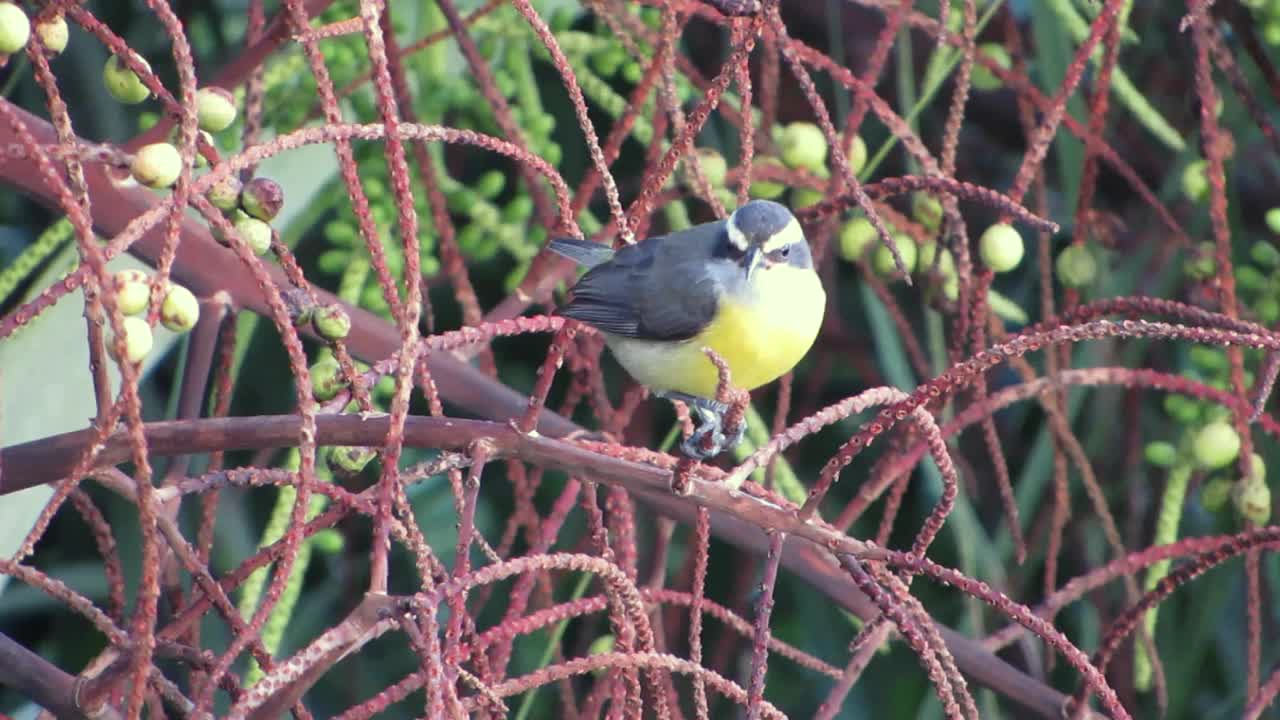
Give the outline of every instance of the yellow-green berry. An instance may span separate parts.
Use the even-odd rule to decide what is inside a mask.
[[[253,253],[260,256],[265,255],[270,249],[273,237],[272,229],[270,225],[254,217],[245,216],[235,222],[235,229],[245,241]]]
[[[1265,215],[1265,222],[1272,233],[1280,234],[1280,207],[1268,209]]]
[[[1003,87],[1003,81],[991,70],[979,62],[974,64],[971,76],[972,86],[981,91],[991,91]],[[1000,43],[985,43],[978,46],[978,52],[988,57],[999,67],[1004,70],[1009,70],[1012,66],[1012,60],[1006,49]]]
[[[195,325],[199,318],[199,302],[191,291],[185,287],[177,284],[171,284],[161,307],[160,320],[165,327],[172,331],[180,333],[190,331]]]
[[[1211,512],[1215,512],[1223,508],[1231,497],[1234,483],[1230,478],[1218,476],[1210,479],[1205,483],[1200,493],[1200,502],[1205,509]]]
[[[215,133],[226,129],[236,120],[237,110],[233,94],[224,88],[215,86],[209,86],[199,90],[196,95],[198,125],[201,129]]]
[[[892,239],[902,259],[904,270],[908,273],[914,272],[917,264],[918,250],[916,243],[910,236],[903,233],[893,233]],[[879,274],[887,277],[896,275],[898,271],[893,255],[888,245],[881,243],[876,249],[872,259],[873,269]]]
[[[14,4],[7,2],[0,2],[0,55],[9,55],[19,52],[24,49],[29,39],[31,31],[31,26],[29,18],[21,8]]]
[[[700,168],[709,185],[714,188],[723,187],[727,177],[728,167],[725,158],[715,150],[708,148],[698,148],[696,151]]]
[[[1208,197],[1210,190],[1210,185],[1207,175],[1207,160],[1200,159],[1190,163],[1185,167],[1181,176],[1181,185],[1184,196],[1193,202],[1201,202]]]
[[[1144,449],[1144,454],[1148,463],[1160,467],[1170,467],[1176,463],[1178,458],[1178,453],[1176,448],[1172,443],[1161,441],[1154,441],[1147,444]]]
[[[125,345],[125,357],[129,363],[139,363],[144,359],[153,347],[153,335],[150,327],[144,319],[139,317],[124,317],[123,322],[123,330]],[[107,347],[111,354],[118,362],[120,358],[116,355],[114,339],[108,339]]]
[[[769,199],[775,199],[782,195],[787,189],[785,185],[779,182],[771,180],[753,179],[748,193],[754,198]],[[767,168],[784,168],[783,164],[775,158],[769,157],[761,157],[756,159],[753,168],[753,178],[758,176],[760,170]]]
[[[1076,289],[1085,287],[1092,283],[1096,275],[1097,265],[1095,258],[1086,245],[1072,243],[1065,248],[1055,260],[1055,270],[1058,280],[1066,287]]]
[[[1197,432],[1192,443],[1192,452],[1198,466],[1206,470],[1214,470],[1230,464],[1238,456],[1241,445],[1241,439],[1230,423],[1220,420],[1206,425]]]
[[[140,148],[134,157],[131,167],[132,175],[140,184],[155,189],[162,189],[170,187],[177,181],[182,169],[182,159],[177,149],[169,143],[153,143]]]
[[[912,195],[912,213],[915,220],[931,231],[937,231],[940,226],[943,214],[942,202],[930,194],[918,192]]]
[[[1020,234],[1011,224],[999,223],[989,227],[981,236],[979,242],[979,253],[982,261],[995,272],[1006,272],[1013,269],[1019,265],[1024,255],[1024,243]]]
[[[339,340],[346,337],[351,328],[351,321],[349,316],[341,306],[336,304],[329,304],[316,309],[312,322],[318,334],[326,340]]]
[[[113,282],[117,307],[124,315],[136,315],[144,311],[149,304],[150,288],[148,276],[146,272],[136,269],[127,269],[116,272],[113,276]]]
[[[1249,477],[1243,479],[1234,485],[1232,499],[1238,512],[1246,519],[1258,525],[1264,525],[1270,520],[1272,500],[1269,487],[1265,480],[1265,467],[1259,472],[1262,461],[1255,453],[1252,457],[1254,470]]]
[[[118,57],[113,55],[104,65],[103,77],[104,83],[109,93],[117,100],[125,104],[135,104],[143,102],[150,96],[150,92],[140,78],[133,72],[126,67]],[[134,57],[146,68],[150,70],[149,64],[135,53]]]
[[[865,167],[868,156],[868,151],[864,140],[857,134],[853,134],[847,153],[847,162],[851,172],[855,175],[859,175]]]
[[[64,51],[69,41],[69,27],[61,12],[39,20],[35,23],[34,30],[42,46],[52,55],[58,55]]]
[[[1280,251],[1274,245],[1267,241],[1258,241],[1251,246],[1250,253],[1250,258],[1258,264],[1268,268],[1273,268],[1280,267]],[[1280,216],[1277,216],[1277,222],[1280,222]]]
[[[790,167],[817,170],[825,166],[828,150],[827,140],[818,126],[808,122],[793,122],[783,128],[779,141],[780,154],[784,163]]]
[[[329,457],[330,463],[340,470],[353,474],[361,472],[376,455],[374,448],[354,446],[340,446],[332,448]]]
[[[858,216],[845,223],[841,228],[839,237],[841,257],[850,262],[854,262],[863,258],[867,250],[878,238],[877,230],[865,216]]]
[[[309,372],[312,388],[312,393],[316,400],[323,402],[333,399],[347,384],[338,362],[331,357],[325,357],[312,365]]]
[[[277,216],[284,202],[283,191],[280,185],[271,179],[263,177],[257,177],[245,183],[240,195],[240,206],[249,215],[265,222],[269,222]]]
[[[234,175],[228,175],[210,187],[205,196],[213,206],[224,212],[230,212],[238,207],[242,184],[240,180]]]

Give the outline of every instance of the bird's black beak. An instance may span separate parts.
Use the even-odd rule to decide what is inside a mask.
[[[745,254],[743,261],[744,267],[746,271],[747,279],[750,280],[753,273],[759,267],[761,258],[761,251],[759,245],[753,245],[748,248]]]

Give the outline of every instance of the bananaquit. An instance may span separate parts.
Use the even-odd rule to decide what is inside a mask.
[[[792,369],[813,345],[825,311],[825,293],[813,265],[810,249],[799,223],[785,206],[766,200],[752,200],[734,211],[727,219],[699,225],[667,235],[652,237],[617,250],[586,240],[556,239],[549,244],[552,250],[589,268],[571,291],[571,299],[558,313],[602,331],[607,345],[625,370],[657,396],[686,403],[700,419],[698,429],[681,445],[685,455],[703,460],[739,443],[743,428],[727,439],[721,427],[727,406],[716,400],[718,371],[702,349],[708,346],[729,364],[732,385],[749,391],[770,382]],[[710,450],[702,447],[710,435]]]

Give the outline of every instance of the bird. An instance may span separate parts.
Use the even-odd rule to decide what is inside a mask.
[[[814,345],[824,315],[827,296],[814,266],[811,250],[798,220],[785,205],[758,198],[735,209],[727,218],[640,240],[617,250],[586,239],[558,238],[549,241],[549,249],[588,269],[569,290],[569,300],[554,313],[597,329],[622,369],[657,397],[682,402],[694,411],[700,423],[680,447],[686,456],[703,461],[739,444],[744,430],[742,422],[726,438],[723,425],[728,406],[716,399],[720,373],[703,349],[710,348],[728,364],[732,385],[749,391],[769,383],[793,369]]]

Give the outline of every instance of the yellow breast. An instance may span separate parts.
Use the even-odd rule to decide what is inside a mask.
[[[656,390],[672,390],[700,397],[714,398],[718,381],[717,370],[701,349],[708,346],[729,363],[734,387],[750,390],[771,382],[792,369],[809,350],[817,336],[825,310],[825,293],[815,271],[787,266],[762,268],[752,282],[754,298],[723,297],[715,320],[702,332],[690,340],[674,344],[611,338],[610,343],[619,362],[639,382]]]

